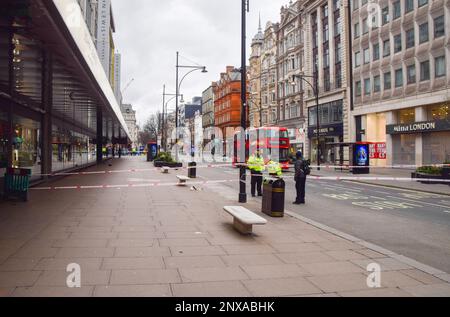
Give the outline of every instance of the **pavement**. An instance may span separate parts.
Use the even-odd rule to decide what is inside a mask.
[[[266,226],[255,226],[253,236],[242,236],[233,229],[231,216],[223,211],[223,206],[236,205],[237,191],[228,186],[235,177],[222,173],[224,183],[214,180],[194,180],[194,187],[175,187],[177,174],[186,174],[186,170],[172,171],[167,175],[154,171],[69,176],[50,185],[71,188],[55,190],[31,190],[29,203],[0,202],[0,296],[67,296],[210,297],[358,296],[450,296],[450,276],[442,271],[420,263],[358,238],[290,212],[283,218],[271,218],[260,213],[260,202],[253,198],[244,206],[269,220]],[[152,168],[141,158],[114,160],[111,167],[107,164],[90,169],[90,171],[115,170],[131,170]],[[372,289],[367,286],[367,265],[375,263],[381,266],[381,288]],[[65,271],[72,262],[81,266],[81,288],[67,288],[66,281],[70,273]],[[96,185],[114,185],[107,188],[97,189]]]

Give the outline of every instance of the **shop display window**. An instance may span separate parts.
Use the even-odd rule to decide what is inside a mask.
[[[424,165],[437,164],[442,164],[446,162],[450,161],[450,131],[445,132],[428,133],[423,135],[423,159]]]
[[[446,103],[448,104],[438,105],[432,106],[428,108],[428,120],[434,121],[435,120],[450,120],[450,103]]]
[[[13,116],[13,127],[12,150],[12,163],[13,167],[31,169],[33,175],[37,175],[41,173],[41,164],[42,154],[40,141],[41,137],[40,123],[30,119],[18,116]]]

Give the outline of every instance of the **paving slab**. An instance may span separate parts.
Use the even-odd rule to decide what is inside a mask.
[[[225,281],[223,282],[214,282],[194,283],[174,284],[172,285],[173,295],[176,297],[232,297],[230,298],[237,297],[235,298],[244,297],[250,297],[251,293],[245,288],[241,282],[237,281]]]
[[[169,284],[162,285],[116,285],[100,286],[96,286],[93,292],[93,297],[136,297],[140,298],[147,297],[171,297],[172,293]]]
[[[181,283],[181,279],[179,274],[177,270],[171,269],[166,270],[164,269],[156,269],[152,270],[113,270],[112,273],[110,283],[112,285],[137,285],[158,284]]]
[[[319,294],[323,292],[320,289],[304,278],[302,276],[297,278],[270,279],[256,280],[251,280],[243,281],[243,283],[247,289],[251,292],[252,296],[261,297],[273,297],[294,296],[298,295]]]

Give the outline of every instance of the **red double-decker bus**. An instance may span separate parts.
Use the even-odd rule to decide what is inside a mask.
[[[279,162],[282,166],[283,170],[289,170],[289,154],[290,142],[288,130],[287,128],[277,127],[264,127],[262,128],[256,128],[247,130],[246,135],[246,142],[247,156],[245,161],[247,162],[248,156],[254,154],[258,149],[266,162],[267,163],[271,159]],[[234,147],[233,164],[235,167],[239,163],[238,155],[241,145],[241,132],[237,132],[234,137]]]

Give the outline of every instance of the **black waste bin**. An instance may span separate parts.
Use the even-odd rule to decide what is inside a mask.
[[[192,162],[188,164],[188,177],[190,178],[194,178],[195,180],[196,176],[196,166],[197,166],[196,162]]]
[[[264,180],[264,186],[262,208],[262,212],[272,217],[284,217],[285,203],[285,181],[280,178],[268,178]]]

